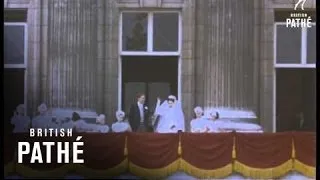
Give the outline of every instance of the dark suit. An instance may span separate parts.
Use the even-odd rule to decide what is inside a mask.
[[[131,105],[129,115],[129,122],[133,132],[137,132],[139,128],[139,126],[143,125],[145,127],[141,127],[146,130],[144,131],[148,131],[150,130],[149,119],[149,114],[148,109],[146,105],[143,105],[144,121],[144,123],[142,124],[140,123],[141,119],[140,114],[140,110],[138,104],[139,103],[135,103]]]

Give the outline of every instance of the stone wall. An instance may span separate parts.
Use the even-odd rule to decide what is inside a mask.
[[[38,105],[43,102],[53,107],[69,107],[67,102],[74,101],[75,97],[88,97],[88,103],[73,103],[70,107],[84,108],[107,114],[110,122],[113,121],[114,113],[118,107],[118,82],[119,56],[118,52],[119,34],[119,12],[123,9],[144,9],[149,10],[160,9],[181,9],[182,15],[182,40],[181,63],[179,67],[181,72],[181,84],[179,90],[187,122],[187,130],[193,113],[193,107],[197,105],[206,106],[217,106],[238,107],[251,110],[255,112],[266,131],[272,131],[275,127],[273,121],[274,110],[273,94],[274,88],[273,41],[274,11],[278,8],[286,8],[293,9],[294,5],[298,0],[264,0],[260,1],[252,0],[231,1],[209,0],[200,1],[188,0],[115,0],[109,1],[99,0],[87,2],[90,7],[95,2],[94,20],[78,19],[74,21],[69,17],[64,20],[49,19],[50,6],[48,2],[52,0],[4,0],[4,8],[28,8],[28,48],[27,83],[28,110],[29,114],[34,114]],[[81,50],[90,50],[91,55],[82,59],[83,64],[79,67],[76,62],[82,60],[76,56],[71,56],[53,53],[53,48],[59,44],[54,38],[60,34],[76,32],[80,33],[78,26],[66,26],[70,21],[82,24],[88,21],[93,23],[94,27],[82,27],[82,33],[93,33],[94,38],[80,39],[63,39],[66,48],[81,56],[85,56],[86,52]],[[63,26],[53,32],[50,23],[58,21]],[[315,8],[315,0],[307,0],[304,8]],[[80,82],[89,84],[87,93],[80,91]],[[86,69],[82,78],[76,74],[81,68]],[[76,46],[80,43],[87,43],[92,44],[88,48]],[[67,63],[55,71],[56,62]],[[58,83],[53,78],[57,75],[66,82]],[[93,73],[87,77],[89,71]],[[84,59],[93,59],[88,62]],[[71,77],[67,78],[69,72]],[[54,91],[56,87],[59,92]],[[60,47],[61,51],[65,47]],[[76,1],[67,1],[71,3]]]
[[[197,97],[197,102],[205,107],[217,107],[230,108],[238,110],[244,110],[256,112],[256,96],[254,85],[255,70],[254,55],[254,5],[251,0],[232,1],[227,0],[223,1],[215,0],[208,0],[204,1],[197,1],[197,14],[199,21],[197,21],[199,29],[195,38],[199,40],[196,46],[196,51],[197,57],[196,62],[197,72],[197,85],[198,91],[201,96]]]

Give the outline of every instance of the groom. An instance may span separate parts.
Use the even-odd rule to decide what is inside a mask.
[[[149,125],[148,121],[149,119],[149,112],[148,108],[145,104],[145,100],[146,98],[144,94],[138,94],[137,97],[137,101],[133,104],[131,105],[129,115],[129,122],[133,132],[148,132],[150,128]]]

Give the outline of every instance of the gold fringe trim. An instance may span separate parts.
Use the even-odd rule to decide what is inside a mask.
[[[39,178],[50,177],[61,178],[65,176],[68,172],[71,172],[74,166],[74,164],[67,164],[52,170],[45,171],[41,170],[35,170],[30,167],[26,166],[22,164],[16,164],[16,173],[24,177],[30,178],[29,177]]]
[[[295,159],[296,155],[295,150],[295,146],[293,138],[292,141],[292,158]]]
[[[126,157],[120,164],[119,164],[111,168],[103,170],[98,170],[86,167],[86,166],[79,164],[75,164],[75,170],[76,171],[72,172],[78,175],[84,176],[88,178],[102,178],[113,177],[121,174],[122,173],[126,172],[128,167],[128,161]]]
[[[234,171],[238,172],[247,177],[260,179],[264,179],[275,178],[280,177],[285,175],[292,170],[293,164],[292,159],[289,160],[281,165],[271,168],[256,168],[250,167],[237,161],[234,162]]]
[[[14,163],[13,162],[9,162],[8,164],[4,166],[4,177],[8,176],[9,174],[14,173]]]
[[[178,151],[178,155],[181,156],[182,152],[181,142],[179,140]]]
[[[179,170],[180,160],[181,159],[179,159],[162,168],[151,169],[138,166],[131,162],[129,162],[129,171],[133,174],[139,177],[147,179],[153,179],[151,180],[164,178],[178,171]]]
[[[232,174],[233,169],[232,167],[232,163],[220,168],[212,170],[206,170],[198,168],[192,165],[186,161],[182,159],[181,158],[180,168],[185,172],[193,176],[200,178],[221,178],[226,177],[231,174]]]
[[[127,142],[127,135],[125,138],[125,143],[124,152],[124,156],[127,156],[128,155]]]
[[[296,159],[295,160],[293,164],[294,170],[299,172],[306,176],[310,177],[311,178],[315,178],[316,174],[316,168],[305,164]]]
[[[178,155],[181,156],[182,154],[181,140],[181,135],[179,132],[179,138],[178,151]]]
[[[232,154],[232,158],[235,159],[236,157],[236,139],[237,138],[233,137],[233,145]]]

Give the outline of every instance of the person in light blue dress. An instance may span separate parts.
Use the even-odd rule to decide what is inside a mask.
[[[100,114],[96,119],[96,123],[97,123],[93,129],[92,133],[93,132],[106,133],[108,133],[110,129],[108,125],[107,126],[105,116],[104,114]]]
[[[32,119],[32,127],[35,128],[51,128],[52,124],[52,117],[49,113],[46,104],[42,103],[38,108],[39,115],[37,116]]]
[[[113,123],[111,129],[112,127],[112,132],[120,133],[123,132],[130,132],[132,131],[131,127],[129,123],[125,121],[125,113],[123,111],[119,110],[116,113],[117,122]]]
[[[19,104],[21,105],[18,105],[15,112],[14,111],[14,115],[11,119],[11,124],[14,125],[13,133],[21,133],[28,132],[29,128],[30,128],[31,122],[30,117],[26,116],[25,113],[25,108],[24,104]]]
[[[193,133],[204,133],[217,132],[217,128],[214,126],[214,122],[210,119],[204,116],[204,112],[202,108],[198,106],[194,109],[194,110],[196,117],[195,119],[191,120],[190,125],[192,134]]]

